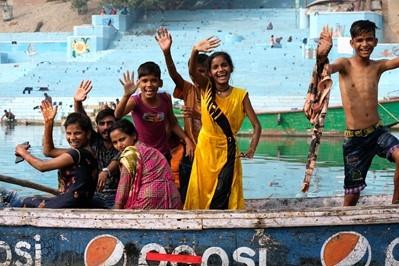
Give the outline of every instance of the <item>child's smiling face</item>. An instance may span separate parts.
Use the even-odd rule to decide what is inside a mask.
[[[211,63],[210,68],[209,74],[217,84],[227,84],[229,81],[232,70],[232,68],[224,56],[215,56],[217,57],[213,58]]]
[[[350,42],[352,47],[355,51],[356,54],[362,58],[369,58],[371,54],[376,46],[378,42],[378,40],[373,32],[366,32],[352,38]]]
[[[146,98],[155,98],[159,88],[162,87],[162,80],[156,76],[152,74],[147,74],[149,75],[144,75],[140,77],[139,82],[139,87],[143,96]]]

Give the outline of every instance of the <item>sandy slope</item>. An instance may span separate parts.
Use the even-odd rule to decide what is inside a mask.
[[[44,23],[41,29],[42,32],[68,31],[72,31],[74,25],[89,24],[91,23],[91,14],[99,14],[99,6],[100,0],[89,0],[89,11],[87,15],[78,15],[76,10],[71,9],[70,1],[64,0],[59,0],[48,2],[45,0],[7,0],[13,7],[14,19],[7,22],[2,21],[2,13],[0,9],[0,32],[33,32],[40,21]],[[384,19],[386,23],[385,28],[385,38],[387,42],[399,42],[399,0],[382,0],[383,6]]]
[[[89,13],[86,15],[78,15],[76,10],[71,8],[71,3],[60,0],[48,2],[45,0],[7,0],[13,7],[13,11],[14,19],[10,21],[5,22],[1,19],[3,18],[1,11],[0,32],[33,32],[40,21],[44,23],[41,29],[42,32],[72,31],[74,25],[89,24],[91,23],[91,14],[98,14],[100,0],[89,0]]]
[[[383,8],[385,25],[385,29],[384,33],[385,35],[385,40],[388,42],[399,42],[399,0],[386,0],[384,1],[383,2]]]

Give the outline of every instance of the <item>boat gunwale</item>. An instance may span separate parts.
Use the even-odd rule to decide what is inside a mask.
[[[256,111],[256,115],[260,115],[265,114],[265,115],[270,114],[276,114],[293,113],[304,112],[303,108],[297,108],[293,107],[295,108],[289,109],[274,110],[268,111]],[[393,97],[385,98],[378,100],[378,103],[382,104],[391,103],[395,103],[399,102],[399,96],[391,96]],[[329,106],[328,109],[336,109],[343,108],[342,104],[335,104]]]
[[[395,205],[361,205],[353,207],[307,207],[301,208],[283,207],[267,210],[198,210],[193,211],[181,210],[111,210],[89,209],[57,209],[6,208],[0,209],[0,226],[31,226],[36,227],[94,229],[128,229],[151,230],[183,230],[236,229],[254,229],[288,227],[309,227],[355,225],[360,224],[388,224],[399,223],[399,208]],[[378,200],[386,199],[385,196]]]

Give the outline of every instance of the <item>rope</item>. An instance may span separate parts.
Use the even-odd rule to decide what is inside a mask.
[[[379,106],[387,113],[398,122],[399,122],[399,119],[393,114],[382,105],[383,104],[378,103]]]

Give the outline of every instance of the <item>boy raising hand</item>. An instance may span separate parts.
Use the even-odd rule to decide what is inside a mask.
[[[357,204],[361,192],[366,186],[365,179],[372,160],[375,155],[386,158],[391,161],[396,163],[396,171],[394,177],[394,189],[392,203],[398,203],[399,197],[399,142],[397,138],[390,134],[386,128],[381,124],[378,112],[378,83],[382,74],[386,71],[399,67],[399,58],[388,60],[373,60],[369,58],[378,42],[375,34],[376,24],[367,20],[360,20],[353,23],[350,30],[351,36],[350,42],[355,54],[349,58],[339,58],[329,66],[329,73],[339,73],[339,85],[346,121],[345,140],[343,146],[343,150],[345,170],[345,180],[344,185],[345,191],[344,206],[352,206]],[[321,58],[327,57],[332,45],[332,34],[328,27],[324,27],[320,35],[320,40],[316,55]]]
[[[157,149],[170,161],[171,157],[170,150],[168,143],[167,128],[168,127],[185,142],[186,148],[186,154],[192,158],[194,150],[194,145],[177,123],[177,119],[173,113],[171,98],[167,93],[158,93],[158,89],[162,86],[161,72],[159,66],[153,62],[147,62],[139,66],[138,71],[138,80],[136,85],[134,81],[133,73],[126,72],[123,76],[123,80],[120,81],[124,89],[124,93],[120,101],[115,110],[115,117],[118,119],[130,112],[132,116],[135,126],[138,132],[138,140],[143,143],[149,146]],[[134,95],[134,94],[139,87],[141,93]]]

